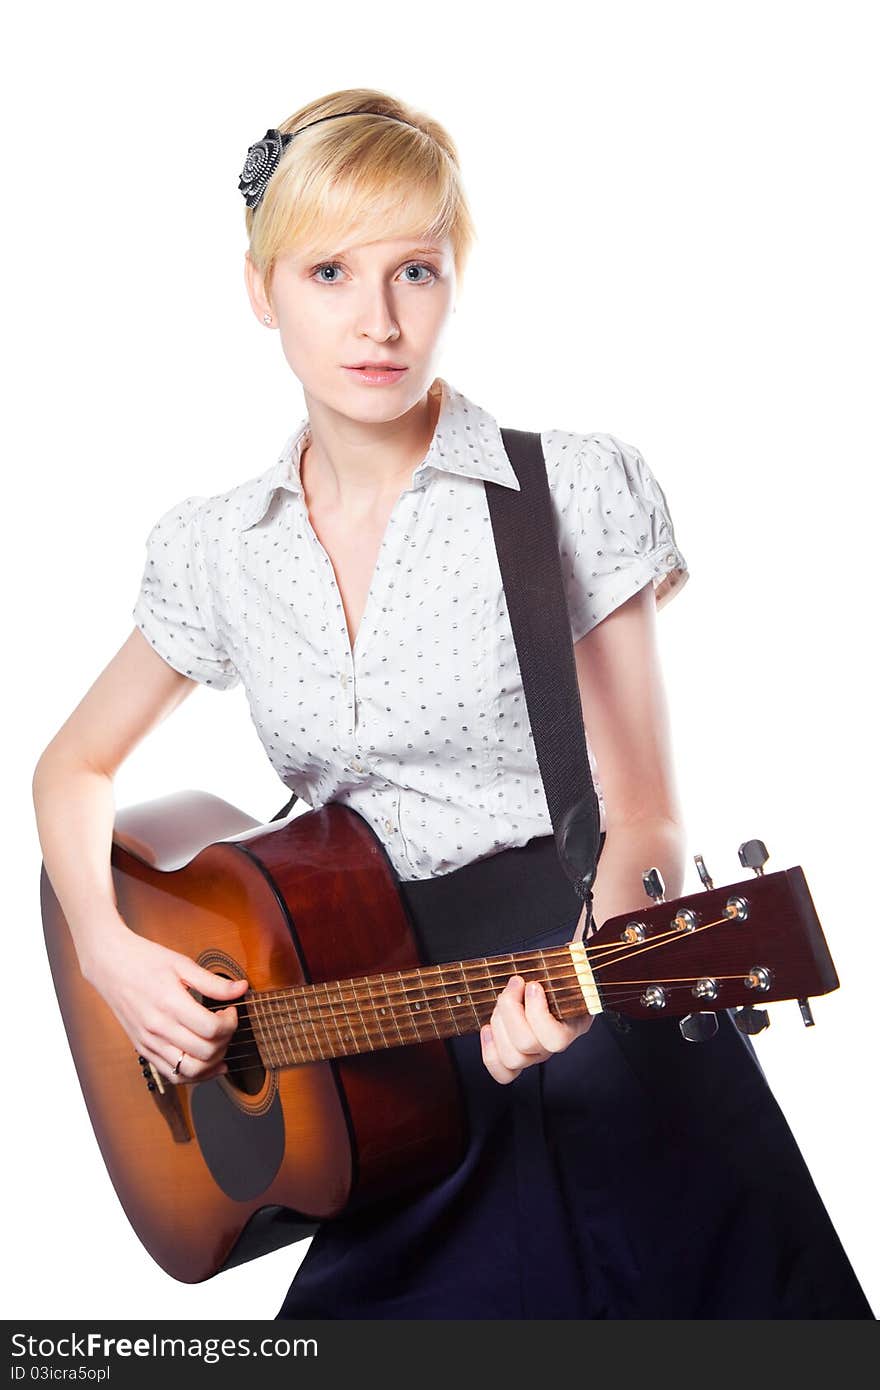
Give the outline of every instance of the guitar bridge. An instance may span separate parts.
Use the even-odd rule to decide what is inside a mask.
[[[152,1095],[159,1111],[167,1123],[174,1142],[179,1143],[189,1142],[193,1138],[175,1085],[166,1082],[152,1062],[139,1054],[138,1059],[148,1090]]]

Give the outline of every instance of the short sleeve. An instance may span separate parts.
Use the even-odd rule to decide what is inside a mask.
[[[559,549],[574,642],[652,580],[658,610],[683,587],[689,576],[687,563],[678,545],[666,496],[637,448],[612,435],[604,433],[581,436],[580,441],[548,451],[548,480],[560,524]]]
[[[162,515],[150,531],[146,543],[147,556],[139,593],[132,615],[136,625],[160,656],[176,670],[192,679],[218,689],[228,689],[239,683],[239,675],[215,632],[197,511],[206,498],[190,495]]]

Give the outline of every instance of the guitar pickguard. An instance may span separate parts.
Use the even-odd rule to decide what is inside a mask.
[[[216,1078],[193,1086],[190,1102],[193,1127],[204,1159],[216,1184],[231,1199],[241,1201],[256,1198],[269,1187],[279,1171],[285,1152],[285,1127],[281,1103],[276,1088],[271,1104],[259,1112],[243,1110],[229,1092],[228,1083]]]

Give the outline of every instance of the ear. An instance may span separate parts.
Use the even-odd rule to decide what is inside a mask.
[[[266,295],[263,278],[253,261],[249,249],[245,254],[245,264],[244,268],[245,280],[248,295],[254,314],[263,326],[271,326],[264,323],[264,314],[269,313],[272,318],[272,326],[275,326],[275,315]]]

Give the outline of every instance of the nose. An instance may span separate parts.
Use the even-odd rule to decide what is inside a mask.
[[[400,330],[396,314],[391,288],[382,282],[372,286],[367,284],[363,288],[358,310],[357,321],[358,336],[365,336],[380,342],[399,336]]]

